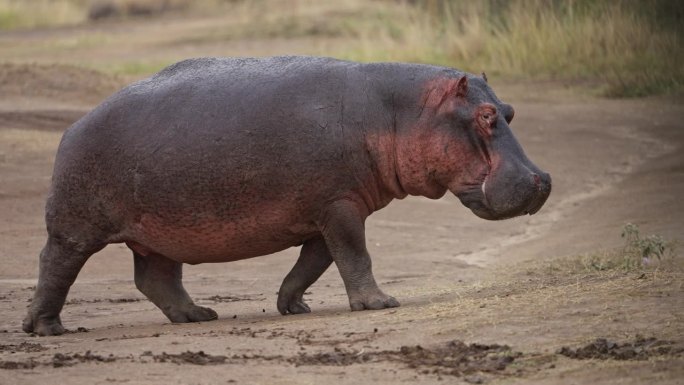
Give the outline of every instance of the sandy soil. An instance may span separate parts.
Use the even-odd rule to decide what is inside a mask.
[[[351,313],[338,271],[333,266],[305,295],[314,312],[308,315],[282,316],[275,309],[276,291],[296,259],[298,249],[229,264],[186,266],[184,283],[197,303],[214,308],[221,319],[201,324],[171,324],[133,285],[131,252],[121,245],[113,245],[92,257],[73,286],[61,318],[71,334],[42,338],[25,335],[19,328],[37,278],[38,254],[45,240],[43,208],[55,152],[63,130],[122,82],[62,65],[1,65],[0,74],[0,312],[0,384],[31,384],[45,381],[78,384],[111,383],[267,383],[271,384],[334,383],[507,383],[572,384],[595,383],[635,384],[652,383],[675,384],[684,382],[684,278],[677,253],[673,263],[654,270],[593,272],[570,267],[578,254],[595,254],[621,246],[620,230],[627,221],[638,224],[644,234],[656,233],[680,241],[684,230],[684,103],[668,98],[609,100],[583,96],[556,84],[534,83],[493,84],[501,98],[513,104],[517,112],[512,127],[530,158],[553,175],[554,190],[546,206],[535,216],[493,223],[476,218],[452,196],[434,201],[415,197],[393,203],[370,218],[367,225],[368,247],[373,257],[375,274],[384,289],[402,302],[401,308]]]

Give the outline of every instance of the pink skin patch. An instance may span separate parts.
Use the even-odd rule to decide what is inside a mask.
[[[130,249],[136,253],[143,256],[147,256],[153,254],[152,250],[151,250],[145,246],[140,244],[140,243],[133,241],[125,241],[125,243],[129,249]]]
[[[423,94],[421,98],[421,104],[423,109],[428,109],[437,110],[441,107],[448,109],[456,107],[453,103],[466,104],[463,98],[467,92],[467,80],[461,80],[464,78],[438,78],[429,81],[425,84]]]
[[[250,214],[230,221],[208,217],[200,223],[184,223],[183,215],[177,215],[171,220],[150,214],[143,214],[137,223],[127,230],[124,242],[133,251],[144,256],[152,254],[162,255],[176,261],[191,264],[213,262],[228,262],[273,253],[301,243],[303,239],[318,231],[316,225],[301,220],[296,213],[279,209],[276,203],[255,210],[246,209]],[[283,203],[281,207],[293,207]]]
[[[457,135],[453,130],[465,129],[460,127],[440,127],[435,125],[450,119],[440,119],[441,114],[453,114],[457,109],[468,108],[466,97],[467,91],[467,78],[448,78],[432,79],[425,84],[419,107],[421,114],[416,122],[406,133],[395,138],[396,144],[396,168],[399,181],[406,192],[412,195],[421,195],[431,198],[440,198],[449,189],[452,193],[456,194],[473,185],[481,184],[485,175],[490,172],[492,161],[488,143],[491,136],[491,128],[497,118],[495,107],[486,103],[474,108],[473,118],[481,143],[464,142],[464,135]]]

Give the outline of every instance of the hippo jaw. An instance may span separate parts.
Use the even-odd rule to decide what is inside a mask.
[[[532,215],[538,212],[546,201],[551,191],[551,179],[549,174],[539,171],[539,173],[531,172],[518,178],[514,181],[503,181],[494,181],[491,174],[486,175],[481,183],[470,185],[460,191],[450,188],[459,199],[463,205],[470,209],[476,216],[489,220],[501,220],[523,215]],[[506,183],[503,189],[499,188],[494,192],[488,186]]]

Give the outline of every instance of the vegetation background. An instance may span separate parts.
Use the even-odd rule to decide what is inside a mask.
[[[239,39],[302,39],[308,42],[289,49],[289,53],[328,55],[360,61],[407,61],[440,64],[478,73],[484,70],[491,76],[515,79],[524,78],[559,80],[588,87],[599,94],[612,97],[628,97],[680,92],[684,83],[684,2],[675,0],[486,0],[476,1],[454,0],[365,0],[318,1],[308,0],[0,0],[0,33],[23,29],[66,28],[87,24],[105,23],[112,19],[158,16],[181,18],[189,13],[211,16],[217,21],[195,26],[182,36],[171,36],[175,43],[194,44],[218,44]],[[142,57],[100,62],[83,55],[72,64],[94,68],[101,71],[138,77],[149,74],[183,57],[177,54],[146,59]],[[43,41],[40,49],[72,49],[125,43],[108,34],[91,31],[80,39]],[[3,48],[6,55],[0,61],[20,60],[23,53]],[[218,53],[228,56],[239,56],[241,51],[228,50]]]

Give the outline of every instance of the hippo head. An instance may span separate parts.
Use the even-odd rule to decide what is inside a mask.
[[[495,220],[536,213],[543,205],[551,192],[551,178],[528,159],[509,127],[514,115],[513,107],[499,100],[488,85],[484,73],[482,78],[471,75],[433,79],[426,84],[422,94],[418,123],[409,127],[399,145],[397,162],[399,179],[408,194],[438,198],[448,190],[457,196],[464,205],[481,218]]]

